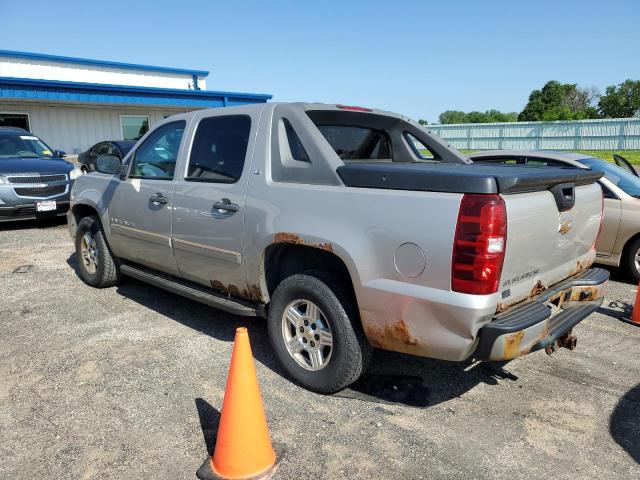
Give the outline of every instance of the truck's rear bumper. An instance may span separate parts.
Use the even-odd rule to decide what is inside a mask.
[[[605,286],[609,278],[609,272],[598,267],[584,271],[577,275],[559,283],[544,291],[532,300],[512,308],[505,312],[494,316],[491,322],[482,327],[479,332],[479,342],[473,356],[480,360],[506,360],[518,357],[553,345],[576,325],[599,307],[603,300]]]

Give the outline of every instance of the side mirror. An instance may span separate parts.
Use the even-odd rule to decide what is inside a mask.
[[[66,156],[66,152],[59,150],[55,150],[54,153],[55,157],[60,158],[65,158]]]
[[[119,173],[122,165],[121,159],[114,155],[109,154],[105,154],[98,157],[96,161],[96,170],[101,173],[110,174],[114,174]]]

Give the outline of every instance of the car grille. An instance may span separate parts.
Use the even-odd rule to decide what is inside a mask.
[[[54,182],[67,181],[67,175],[63,174],[59,175],[53,175],[31,176],[19,176],[7,177],[8,183],[13,184],[33,184]]]
[[[64,174],[39,175],[35,174],[25,174],[21,175],[7,176],[8,183],[11,184],[16,195],[21,197],[36,198],[43,199],[61,195],[67,192],[68,186],[68,175]]]
[[[64,185],[50,185],[42,187],[39,186],[35,187],[26,187],[14,188],[16,195],[25,197],[29,197],[44,198],[62,194],[65,193],[67,186],[63,184]]]

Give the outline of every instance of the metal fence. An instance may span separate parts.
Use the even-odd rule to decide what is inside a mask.
[[[606,119],[571,121],[495,123],[479,124],[460,124],[428,125],[427,129],[445,139],[453,146],[459,149],[479,150],[496,149],[542,149],[565,150],[617,150],[640,149],[640,117],[629,119]]]

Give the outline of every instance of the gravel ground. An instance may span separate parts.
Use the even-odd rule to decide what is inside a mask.
[[[504,364],[450,363],[376,351],[369,374],[396,374],[422,377],[424,407],[371,402],[358,399],[315,395],[290,383],[271,357],[264,324],[259,320],[232,316],[129,279],[117,288],[95,290],[81,283],[74,270],[76,260],[65,226],[59,222],[25,223],[0,226],[0,479],[42,478],[107,478],[192,479],[213,444],[235,327],[248,326],[272,437],[288,449],[275,478],[524,478],[640,478],[640,329],[615,319],[628,309],[637,289],[614,271],[603,308],[576,327],[578,351],[562,350],[550,357],[540,352]]]

